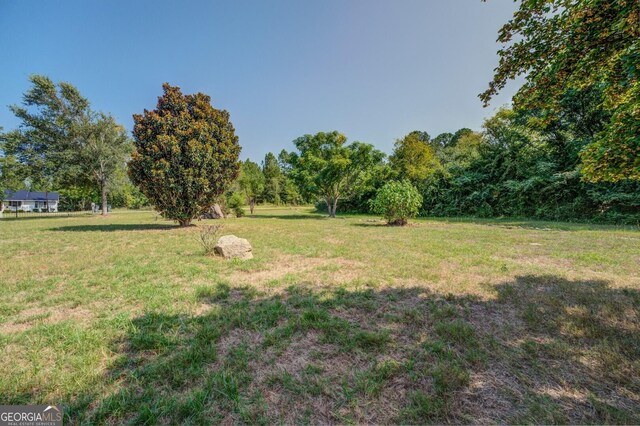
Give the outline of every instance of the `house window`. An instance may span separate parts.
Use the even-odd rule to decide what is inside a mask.
[[[20,207],[22,205],[22,201],[9,201],[9,206],[12,207]]]

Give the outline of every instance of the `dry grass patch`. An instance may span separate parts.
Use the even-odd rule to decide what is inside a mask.
[[[268,283],[275,283],[289,276],[294,276],[297,281],[321,284],[326,284],[328,280],[333,283],[341,283],[348,282],[361,275],[364,265],[357,261],[337,257],[331,258],[321,258],[298,255],[283,255],[256,270],[238,270],[225,277],[229,282],[257,287],[262,287]]]

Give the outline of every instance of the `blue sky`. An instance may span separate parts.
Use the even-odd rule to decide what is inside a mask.
[[[483,108],[476,95],[485,89],[497,62],[497,31],[517,7],[511,0],[357,0],[116,1],[62,1],[0,0],[0,124],[6,131],[19,125],[6,106],[18,102],[28,86],[27,76],[36,73],[73,83],[91,102],[94,109],[109,112],[131,130],[133,114],[154,108],[163,82],[180,86],[185,93],[200,91],[211,95],[214,107],[228,109],[243,148],[241,157],[260,161],[266,152],[293,148],[291,141],[302,134],[335,129],[344,133],[351,139],[370,143],[389,153],[395,139],[413,130],[425,130],[433,136],[462,127],[478,128],[497,107],[508,102],[518,85],[511,83],[489,108]]]

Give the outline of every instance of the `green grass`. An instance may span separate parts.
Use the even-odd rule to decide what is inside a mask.
[[[196,226],[180,229],[151,212],[118,211],[106,218],[88,216],[0,220],[0,404],[55,403],[64,405],[68,424],[367,423],[640,423],[640,231],[631,228],[517,220],[417,220],[409,228],[387,227],[375,217],[358,215],[328,219],[307,209],[258,208],[256,217],[196,222]],[[198,225],[224,223],[222,233],[247,238],[253,245],[255,258],[248,261],[226,261],[204,254],[198,239]]]

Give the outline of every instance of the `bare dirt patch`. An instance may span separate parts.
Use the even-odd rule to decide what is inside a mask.
[[[23,332],[30,329],[36,325],[41,324],[53,324],[68,320],[85,323],[93,318],[94,312],[88,309],[76,307],[75,308],[65,307],[34,307],[23,310],[9,322],[0,325],[0,334],[9,334]]]
[[[273,262],[265,266],[265,268],[257,271],[235,271],[227,278],[233,283],[257,286],[271,281],[283,279],[290,274],[295,276],[306,282],[318,282],[319,275],[328,275],[333,282],[347,282],[359,276],[364,267],[363,263],[338,257],[328,258],[307,257],[299,255],[281,255]]]

